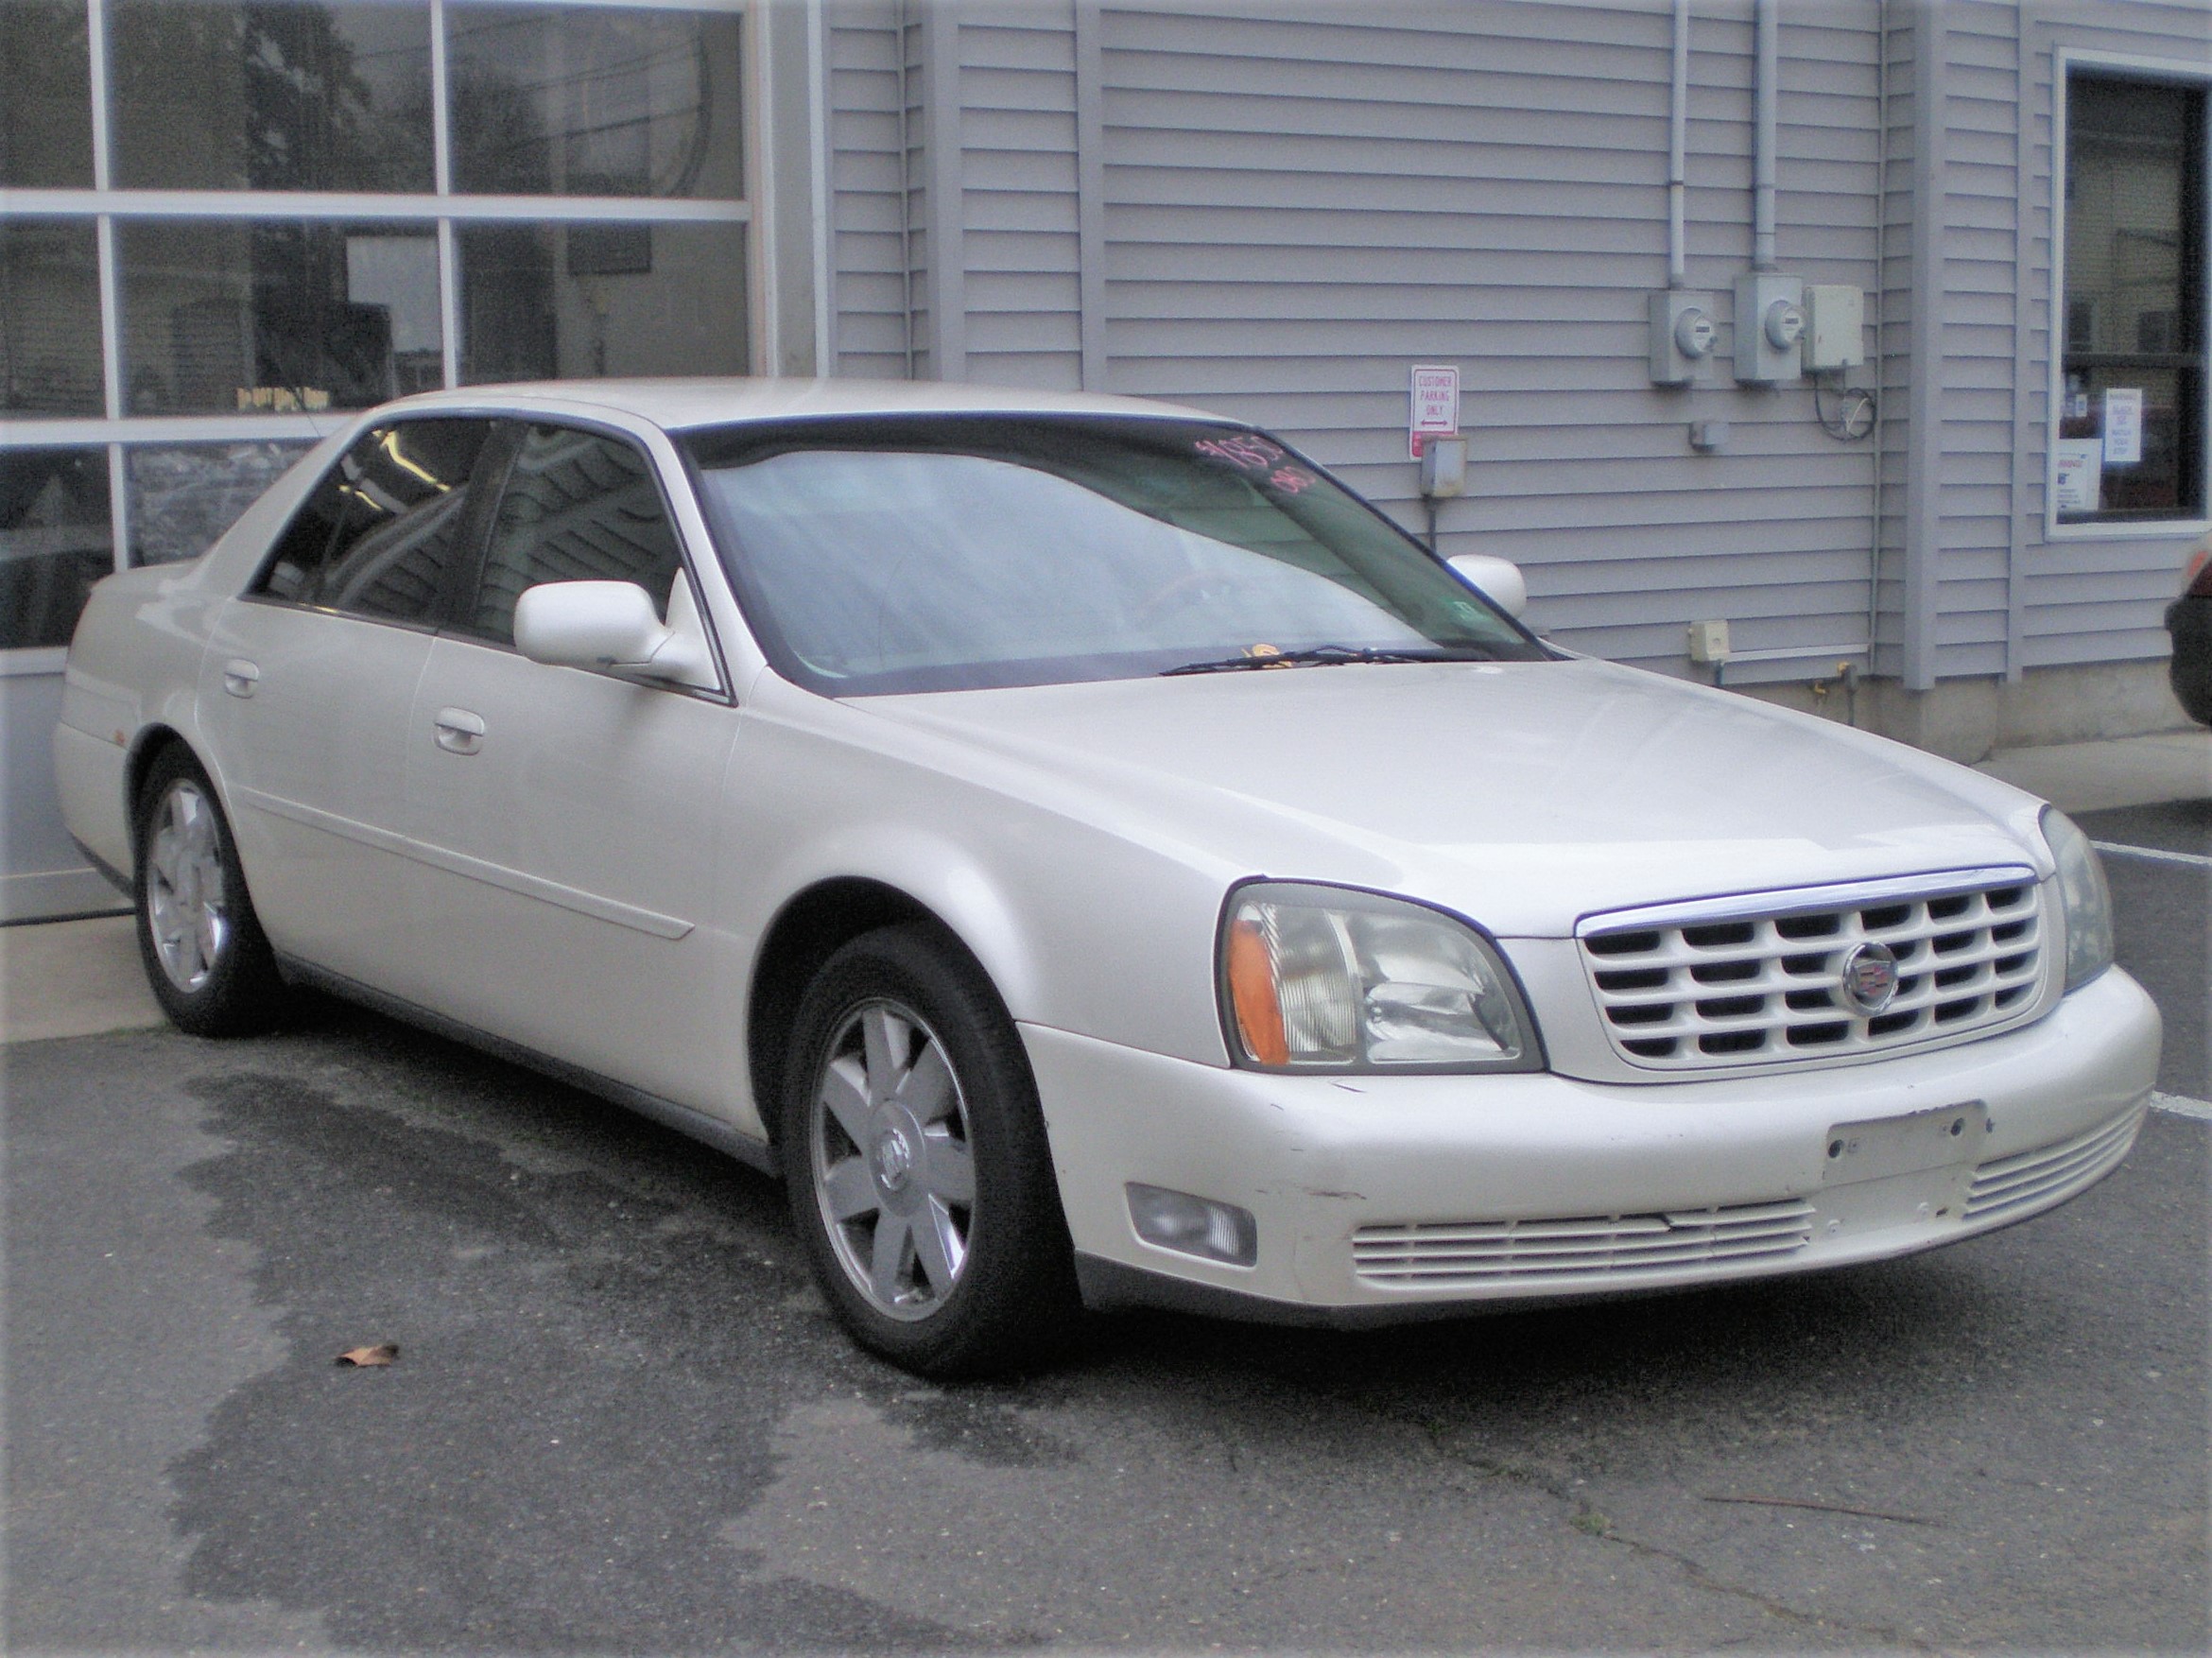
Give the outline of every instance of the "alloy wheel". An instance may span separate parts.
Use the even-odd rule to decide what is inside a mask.
[[[915,1322],[936,1313],[959,1281],[967,1261],[976,1206],[976,1180],[966,1101],[942,1043],[915,1011],[894,1001],[873,998],[853,1010],[838,1028],[812,1096],[807,1136],[814,1192],[837,1258],[850,1281],[874,1308],[892,1319]]]
[[[188,777],[173,781],[159,801],[147,847],[146,901],[155,952],[165,976],[178,990],[190,994],[200,990],[220,966],[233,935],[216,813],[201,788]]]

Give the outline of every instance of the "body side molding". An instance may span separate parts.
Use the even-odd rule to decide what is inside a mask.
[[[259,790],[241,787],[234,791],[238,801],[258,810],[526,896],[669,941],[681,939],[694,930],[694,923],[630,905],[431,844]]]

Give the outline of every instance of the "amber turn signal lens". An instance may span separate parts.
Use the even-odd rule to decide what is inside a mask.
[[[1227,955],[1229,986],[1239,1034],[1251,1058],[1264,1064],[1281,1065],[1288,1062],[1288,1050],[1270,955],[1259,924],[1240,918],[1231,926]]]

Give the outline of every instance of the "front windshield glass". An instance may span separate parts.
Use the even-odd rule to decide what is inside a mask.
[[[1288,662],[1542,659],[1544,649],[1382,517],[1274,441],[1242,428],[1200,422],[1118,417],[979,417],[934,415],[806,420],[728,427],[693,435],[687,442],[722,559],[764,648],[781,672],[812,689],[837,696],[1076,682]]]

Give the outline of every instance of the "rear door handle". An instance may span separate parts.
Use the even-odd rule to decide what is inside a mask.
[[[227,694],[245,699],[253,696],[260,675],[258,665],[244,659],[232,659],[223,665],[223,684]]]
[[[434,721],[436,739],[441,749],[458,754],[474,754],[479,751],[486,727],[481,717],[464,709],[447,707],[439,711]]]

